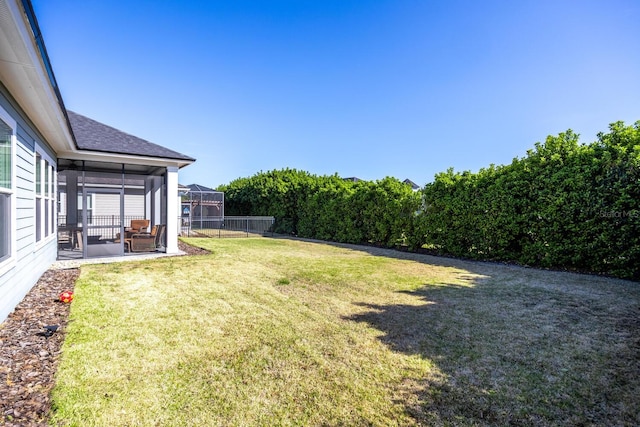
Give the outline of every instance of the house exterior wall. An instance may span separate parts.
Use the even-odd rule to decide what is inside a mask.
[[[11,246],[15,248],[13,260],[0,272],[0,321],[4,320],[35,284],[39,278],[56,259],[57,251],[56,235],[53,231],[39,242],[36,242],[35,185],[35,162],[36,150],[40,151],[52,161],[55,168],[55,158],[52,151],[33,128],[25,117],[19,110],[4,87],[0,87],[0,107],[17,123],[14,132],[16,139],[14,160],[15,176],[14,198],[10,213],[15,220],[15,227],[12,231],[11,238]],[[10,219],[0,218],[3,222]]]
[[[115,194],[101,194],[96,195],[92,213],[95,215],[119,215],[119,195]],[[136,216],[143,216],[145,213],[145,202],[144,195],[141,190],[139,194],[124,194],[125,217]],[[58,215],[63,216],[67,215],[67,193],[59,193],[59,206]]]
[[[136,165],[157,168],[167,168],[166,181],[165,188],[170,197],[160,199],[156,189],[153,200],[161,205],[161,219],[167,222],[167,253],[177,252],[177,222],[166,218],[168,212],[176,212],[180,204],[174,196],[177,192],[178,168],[192,163],[194,159],[161,147],[86,118],[80,118],[80,125],[74,128],[70,116],[78,120],[78,115],[65,109],[30,2],[19,0],[0,0],[0,110],[0,115],[8,120],[0,129],[3,140],[1,155],[11,147],[11,162],[3,162],[12,166],[11,179],[0,174],[0,226],[0,307],[0,320],[2,322],[57,257],[56,209],[55,190],[53,194],[43,189],[46,175],[47,189],[56,189],[58,164],[63,165],[65,160]],[[123,138],[137,147],[108,154],[92,143],[97,139],[108,146],[114,138]],[[77,136],[88,124],[90,134],[83,139]],[[69,200],[73,213],[77,212],[74,198]],[[78,193],[75,186],[70,194]],[[145,212],[151,208],[145,203]]]
[[[120,216],[120,194],[96,194],[94,200],[93,215],[103,216],[104,215]],[[138,217],[145,216],[145,197],[143,192],[139,190],[139,194],[124,194],[124,214],[125,218],[133,216]]]

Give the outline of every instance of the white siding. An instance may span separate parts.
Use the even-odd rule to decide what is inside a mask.
[[[119,202],[120,194],[95,194],[93,201],[94,204],[93,209],[93,215],[100,216],[104,216],[108,215],[120,217],[120,209]]]
[[[120,194],[96,194],[94,199],[93,214],[101,216],[104,215],[120,216],[119,205]],[[143,193],[140,189],[139,194],[125,194],[124,199],[124,213],[125,217],[136,216],[141,217],[145,215],[145,198]]]
[[[35,177],[34,172],[34,153],[26,147],[20,142],[24,138],[18,138],[16,162],[17,174],[16,201],[16,214],[17,228],[16,233],[17,243],[18,259],[23,258],[28,252],[33,250],[33,246],[35,239],[35,206],[34,181]]]
[[[23,298],[55,259],[57,255],[57,246],[56,241],[51,239],[37,248],[35,244],[35,205],[34,182],[35,176],[33,164],[34,155],[19,137],[17,145],[16,168],[17,175],[16,198],[16,205],[12,212],[16,215],[16,234],[13,241],[17,249],[16,266],[0,277],[0,322],[4,319]]]
[[[141,189],[138,194],[125,194],[124,198],[125,208],[125,217],[134,216],[145,216],[145,198],[144,194]]]
[[[12,243],[16,249],[15,265],[0,276],[0,322],[4,320],[35,284],[40,277],[57,257],[57,243],[55,239],[55,233],[48,239],[37,246],[35,240],[35,170],[34,163],[36,142],[42,146],[46,146],[33,130],[29,128],[27,123],[14,106],[6,97],[4,92],[0,91],[0,106],[16,120],[19,129],[15,129],[17,136],[15,163],[16,172],[15,203],[11,210],[16,219],[16,228],[15,233],[12,237]]]

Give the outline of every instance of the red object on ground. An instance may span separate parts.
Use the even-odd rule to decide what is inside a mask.
[[[65,291],[60,294],[60,301],[64,303],[70,303],[73,299],[73,292],[71,291]]]

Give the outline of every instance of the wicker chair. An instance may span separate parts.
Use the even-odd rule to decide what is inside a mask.
[[[156,248],[163,248],[165,247],[165,243],[166,225],[164,224],[159,224],[156,233]]]
[[[156,250],[155,241],[155,236],[153,236],[149,233],[134,233],[130,239],[124,239],[130,242],[130,248],[131,252],[148,252]]]
[[[134,250],[132,247],[132,236],[135,234],[143,234],[148,235],[147,230],[149,226],[150,221],[147,219],[132,219],[129,227],[125,229],[125,234],[124,243],[126,248],[128,252],[133,252]],[[114,242],[116,243],[120,243],[121,239],[120,233],[117,233]],[[136,246],[140,248],[144,246],[142,241]]]
[[[163,232],[163,225],[154,225],[152,228],[150,233],[142,232],[144,233],[133,233],[130,238],[124,240],[129,242],[131,252],[146,252],[155,251],[158,245],[158,241],[161,236]]]
[[[58,249],[64,249],[66,248],[73,249],[72,230],[68,228],[64,227],[59,227],[57,235],[58,239]]]
[[[130,227],[129,229],[125,229],[125,231],[128,231],[132,233],[140,233],[147,232],[150,222],[150,220],[146,219],[139,219],[141,220],[132,219],[130,223]]]

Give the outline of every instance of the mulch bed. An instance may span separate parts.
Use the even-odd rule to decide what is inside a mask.
[[[16,308],[0,326],[0,426],[30,426],[47,425],[47,416],[51,406],[50,395],[65,333],[70,305],[59,301],[59,294],[66,290],[72,290],[79,275],[79,269],[47,270]],[[179,248],[188,255],[206,254],[208,251],[179,242]],[[58,325],[58,329],[48,337],[44,326]]]

